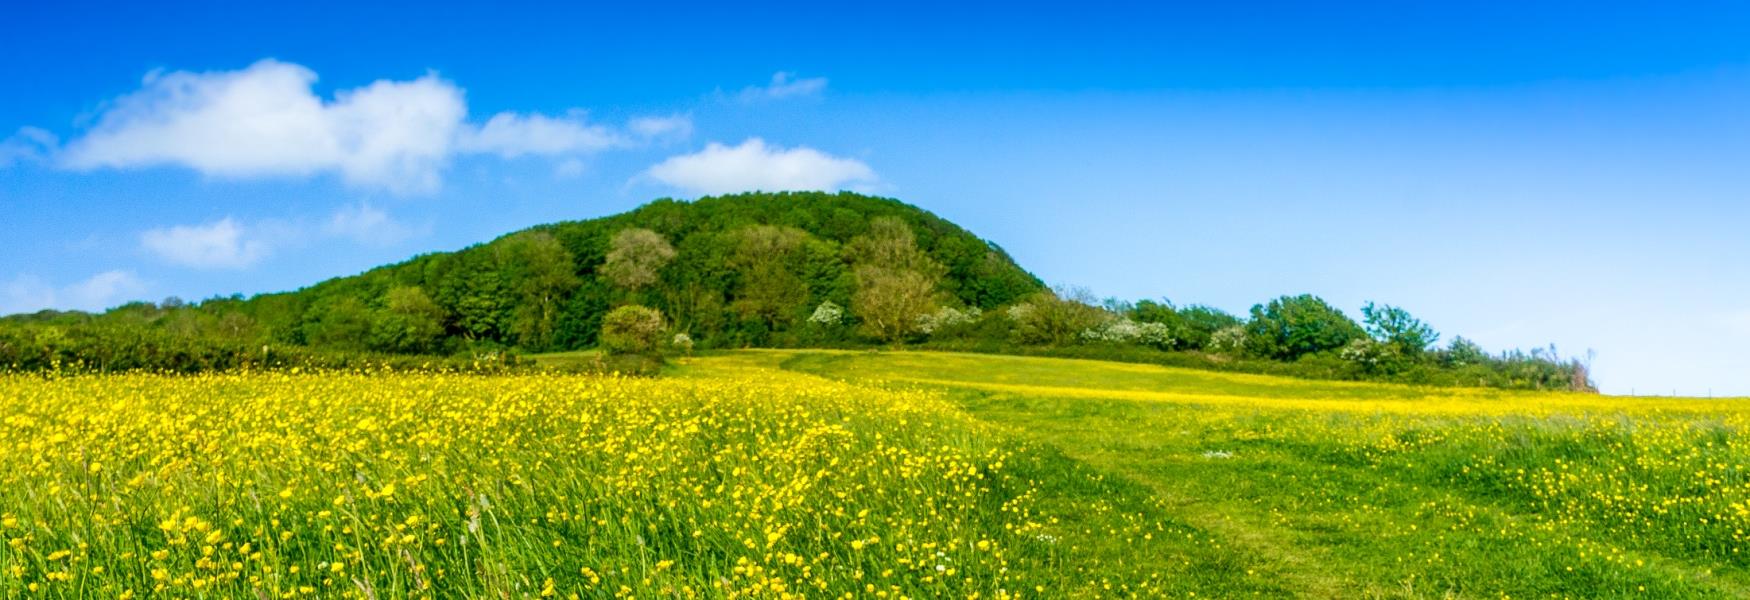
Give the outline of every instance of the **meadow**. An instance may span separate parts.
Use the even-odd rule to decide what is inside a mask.
[[[660,379],[575,375],[472,375],[363,371],[164,375],[0,376],[0,597],[379,598],[433,597],[988,598],[1023,597],[1742,597],[1750,594],[1743,547],[1750,522],[1750,453],[1742,439],[1750,404],[1740,400],[1659,399],[1309,381],[1080,360],[905,352],[741,351],[683,359]]]

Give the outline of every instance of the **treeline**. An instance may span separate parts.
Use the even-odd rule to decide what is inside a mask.
[[[1490,353],[1461,336],[1441,346],[1438,332],[1400,307],[1370,303],[1361,307],[1359,323],[1315,295],[1284,296],[1253,307],[1244,318],[1204,305],[1178,307],[1167,301],[1096,300],[1085,291],[1060,289],[1040,292],[998,313],[953,314],[949,309],[925,318],[926,322],[954,322],[917,341],[929,348],[1116,360],[1230,371],[1324,379],[1387,381],[1414,384],[1596,392],[1586,360],[1561,356],[1554,347]]]
[[[51,313],[0,318],[0,367],[29,368],[70,364],[105,370],[154,369],[185,371],[308,363],[440,358],[453,365],[514,363],[517,354],[600,347],[613,354],[646,356],[711,348],[913,345],[1009,352],[1082,354],[1322,377],[1510,387],[1582,389],[1588,386],[1581,364],[1544,353],[1488,355],[1462,339],[1436,349],[1434,332],[1397,308],[1367,306],[1363,325],[1312,297],[1286,297],[1258,307],[1245,319],[1199,305],[1180,308],[1165,302],[1095,302],[1083,295],[1050,291],[999,248],[930,213],[897,201],[845,193],[754,193],[682,202],[662,199],[618,216],[536,227],[455,252],[435,253],[292,292],[183,302],[135,303],[98,315]]]

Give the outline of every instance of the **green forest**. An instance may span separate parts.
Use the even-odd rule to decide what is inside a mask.
[[[663,198],[621,215],[533,227],[457,251],[434,253],[290,292],[122,305],[101,314],[50,311],[0,318],[0,365],[23,370],[63,369],[192,371],[275,366],[341,367],[363,365],[487,368],[514,366],[522,355],[599,348],[608,354],[650,357],[721,348],[768,347],[898,347],[1089,357],[1331,379],[1368,379],[1424,384],[1591,390],[1584,363],[1547,349],[1489,353],[1460,337],[1448,341],[1402,308],[1370,304],[1361,308],[1361,322],[1313,295],[1290,295],[1266,301],[1240,316],[1202,305],[1177,306],[1166,300],[1100,300],[1082,290],[1048,288],[997,246],[931,213],[895,200],[848,193],[751,193],[683,201]]]

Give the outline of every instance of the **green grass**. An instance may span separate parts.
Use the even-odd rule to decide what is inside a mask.
[[[1308,381],[1091,361],[940,353],[750,352],[695,359],[674,371],[681,376],[708,376],[726,369],[779,368],[853,381],[942,390],[967,413],[1052,457],[1031,474],[1044,482],[1042,502],[1076,506],[1098,497],[1137,521],[1171,524],[1146,552],[1117,536],[1081,548],[1090,565],[1130,564],[1166,579],[1157,589],[1200,596],[1401,597],[1750,597],[1745,531],[1750,528],[1750,452],[1741,433],[1750,420],[1750,403],[1742,400],[1650,399]],[[1112,525],[1091,514],[1085,532]]]

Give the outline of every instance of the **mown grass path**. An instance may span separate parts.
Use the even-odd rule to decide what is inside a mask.
[[[1148,556],[1124,544],[1090,546],[1099,561],[1226,564],[1227,570],[1164,587],[1181,594],[1322,597],[1750,597],[1744,530],[1750,527],[1750,451],[1740,434],[1750,419],[1750,402],[1735,400],[1658,400],[1305,381],[1089,361],[936,353],[749,352],[694,360],[691,370],[781,368],[838,379],[945,390],[970,415],[1062,453],[1068,464],[1114,478],[1106,494],[1147,496],[1128,500],[1152,519],[1181,524],[1190,533],[1180,544],[1152,547]]]

